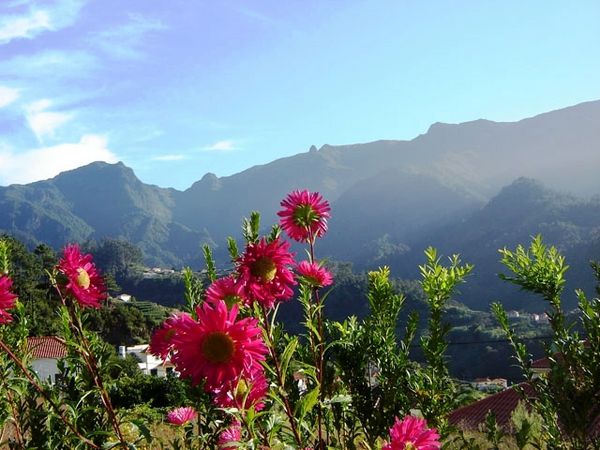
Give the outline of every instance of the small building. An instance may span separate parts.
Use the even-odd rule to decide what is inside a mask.
[[[492,378],[494,379],[486,378],[476,378],[471,384],[475,389],[486,392],[494,391],[503,390],[507,388],[507,380],[503,378]]]
[[[47,381],[51,384],[57,383],[59,377],[58,360],[65,358],[68,354],[67,347],[61,339],[55,336],[44,336],[40,337],[27,337],[27,347],[31,354],[31,365],[33,370],[38,376],[40,380]]]
[[[156,357],[148,352],[148,344],[139,344],[141,345],[129,346],[119,346],[119,357],[124,358],[128,355],[134,355],[138,360],[138,366],[144,374],[161,377],[165,377],[170,374],[176,374],[174,365],[169,360],[165,361]]]

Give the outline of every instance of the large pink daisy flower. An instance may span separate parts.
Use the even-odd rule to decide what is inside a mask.
[[[12,321],[12,316],[6,310],[14,307],[17,296],[13,294],[10,290],[13,283],[12,279],[7,276],[1,275],[0,278],[0,324],[4,324],[8,323]]]
[[[244,290],[244,284],[231,276],[216,279],[208,288],[206,292],[206,301],[210,303],[215,303],[221,300],[225,301],[225,302],[229,308],[234,304],[247,304],[248,302]]]
[[[196,419],[197,415],[196,410],[192,407],[180,407],[174,409],[167,413],[167,419],[169,423],[180,426],[185,425],[190,422]]]
[[[325,234],[327,230],[327,220],[330,216],[329,212],[330,208],[329,203],[323,199],[319,193],[306,190],[301,191],[297,190],[290,193],[281,203],[283,209],[277,213],[281,218],[280,222],[281,226],[292,239],[301,242],[307,242]]]
[[[260,366],[260,362],[264,360],[267,352],[267,348],[262,340],[262,333],[255,318],[245,318],[237,321],[238,305],[233,305],[230,311],[224,301],[220,301],[213,305],[206,303],[196,308],[197,322],[180,324],[171,341],[173,345],[173,355],[171,359],[182,376],[191,378],[193,384],[199,384],[202,380],[206,380],[205,387],[206,391],[214,391],[219,389],[226,383],[236,379],[244,372],[249,373]]]
[[[82,255],[78,245],[74,244],[70,244],[65,247],[63,257],[59,262],[58,267],[59,272],[66,276],[67,282],[65,287],[68,294],[72,295],[82,307],[90,307],[99,308],[101,301],[105,299],[107,295],[104,283],[92,260],[91,254]]]
[[[293,293],[291,286],[297,284],[290,267],[294,262],[293,256],[289,251],[289,243],[276,239],[269,243],[263,238],[259,242],[248,244],[245,252],[238,260],[238,268],[239,278],[245,286],[247,297],[260,303],[268,308],[272,307],[275,301],[288,299],[292,297]]]
[[[436,450],[440,448],[441,444],[439,440],[440,437],[436,429],[429,429],[425,420],[408,415],[401,422],[397,417],[389,433],[390,433],[391,443],[384,446],[381,450]]]
[[[196,323],[188,313],[177,313],[168,318],[153,334],[149,346],[149,353],[159,357],[164,360],[167,360],[173,349],[173,337],[179,332],[184,332],[187,327],[192,326]]]
[[[308,261],[301,261],[296,267],[297,273],[301,276],[310,284],[315,287],[323,287],[331,285],[333,282],[333,278],[330,272],[326,268],[322,267],[317,263],[311,263]]]
[[[225,384],[221,390],[215,392],[214,402],[217,406],[225,408],[230,407],[234,407],[240,409],[247,409],[254,407],[255,411],[261,411],[264,407],[263,401],[267,394],[269,388],[269,384],[262,369],[256,369],[249,375],[243,374],[238,379]]]

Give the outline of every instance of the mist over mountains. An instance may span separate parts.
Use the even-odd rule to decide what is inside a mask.
[[[58,248],[67,242],[112,237],[130,241],[142,247],[148,264],[168,266],[201,265],[200,246],[205,242],[215,247],[217,256],[225,256],[225,239],[229,234],[239,238],[241,218],[253,210],[262,212],[265,229],[275,222],[280,200],[292,189],[318,190],[333,205],[329,233],[319,247],[320,254],[353,262],[360,269],[388,263],[401,276],[414,277],[425,246],[436,245],[446,254],[461,252],[465,260],[494,271],[498,247],[528,242],[530,236],[539,232],[576,259],[575,272],[584,274],[585,258],[599,257],[600,197],[589,197],[600,192],[600,100],[546,113],[516,122],[503,123],[480,120],[453,125],[438,123],[412,141],[379,141],[363,144],[323,147],[220,178],[208,173],[184,192],[142,183],[126,165],[97,162],[59,175],[55,178],[30,184],[0,187],[0,232],[6,232],[31,245],[42,241]],[[481,290],[489,285],[489,278],[476,279],[464,293],[471,307],[482,303]]]

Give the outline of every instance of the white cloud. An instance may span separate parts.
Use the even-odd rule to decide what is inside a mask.
[[[203,150],[210,151],[226,151],[237,150],[238,148],[233,140],[220,140],[222,141],[218,141],[211,145],[204,147],[203,146]]]
[[[34,38],[45,31],[54,31],[69,26],[75,22],[83,5],[83,1],[79,0],[57,0],[41,8],[37,3],[18,2],[14,2],[4,6],[12,9],[20,8],[19,13],[9,14],[0,10],[0,44],[5,44],[15,39],[30,39]]]
[[[36,10],[24,15],[4,16],[0,22],[0,44],[4,44],[9,42],[14,39],[21,38],[31,38],[41,32],[52,28],[50,18],[47,12],[42,10]]]
[[[27,105],[25,108],[25,116],[29,126],[36,136],[38,140],[42,140],[45,136],[53,136],[55,130],[73,118],[74,115],[60,112],[46,111],[52,105],[49,99],[43,99]]]
[[[130,15],[128,23],[120,26],[107,29],[92,36],[91,43],[105,53],[114,58],[121,59],[141,59],[144,55],[142,49],[143,39],[149,33],[165,30],[167,27],[160,21],[148,18],[138,15]]]
[[[21,87],[21,97],[28,103],[40,98],[54,98],[62,104],[83,102],[106,94],[102,83],[97,83],[90,88],[92,76],[99,65],[99,60],[89,53],[78,51],[59,51],[54,50],[36,52],[31,54],[15,56],[11,58],[0,58],[0,80],[6,80],[5,84],[9,83]],[[0,46],[0,55],[2,51]]]
[[[166,155],[162,155],[151,158],[156,161],[179,161],[185,159],[186,159],[185,155],[179,154],[164,154]]]
[[[0,108],[7,106],[14,102],[19,96],[19,90],[11,88],[4,86],[0,86]]]
[[[5,149],[0,148],[0,184],[5,185],[18,183],[23,184],[54,177],[61,172],[77,168],[95,161],[103,161],[111,163],[117,162],[118,158],[107,147],[107,139],[100,135],[85,135],[76,143],[65,143],[54,146],[33,149],[18,153]]]

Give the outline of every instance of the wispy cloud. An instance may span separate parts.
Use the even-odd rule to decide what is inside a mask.
[[[53,177],[64,171],[77,168],[95,161],[104,161],[112,163],[119,161],[116,155],[107,148],[107,139],[100,135],[85,135],[77,142],[33,149],[27,151],[16,153],[6,149],[0,149],[0,184],[4,185],[17,183],[23,184]]]
[[[74,117],[71,114],[46,110],[52,105],[51,101],[47,99],[43,99],[32,103],[25,106],[25,116],[29,126],[40,142],[47,136],[53,136],[56,129],[63,125]]]
[[[178,161],[186,159],[186,156],[182,154],[164,154],[166,155],[161,155],[153,157],[152,160],[157,161],[164,161],[162,162],[171,161]]]
[[[98,64],[95,58],[88,53],[81,51],[62,51],[50,50],[35,53],[28,55],[20,55],[0,62],[0,75],[7,78],[23,80],[38,80],[42,82],[47,82],[54,79],[61,79],[69,80],[75,78],[80,78],[96,68]]]
[[[231,140],[222,140],[218,141],[211,145],[203,147],[202,150],[209,151],[230,151],[239,149],[235,141]]]
[[[129,15],[129,22],[123,25],[107,29],[93,35],[91,39],[91,44],[110,56],[117,59],[139,59],[143,57],[144,53],[142,49],[143,45],[144,37],[149,33],[160,31],[167,29],[166,25],[158,20],[152,19],[138,15]]]
[[[265,24],[274,25],[278,23],[271,17],[255,9],[249,8],[245,6],[240,5],[236,5],[233,9],[239,14],[258,22]]]
[[[6,44],[16,39],[32,39],[46,31],[54,31],[69,26],[75,22],[83,5],[83,1],[77,0],[58,0],[46,6],[40,7],[37,3],[31,2],[14,2],[6,4],[0,11],[0,44]]]
[[[15,101],[19,96],[19,90],[11,88],[4,86],[0,86],[0,108],[6,107]]]

